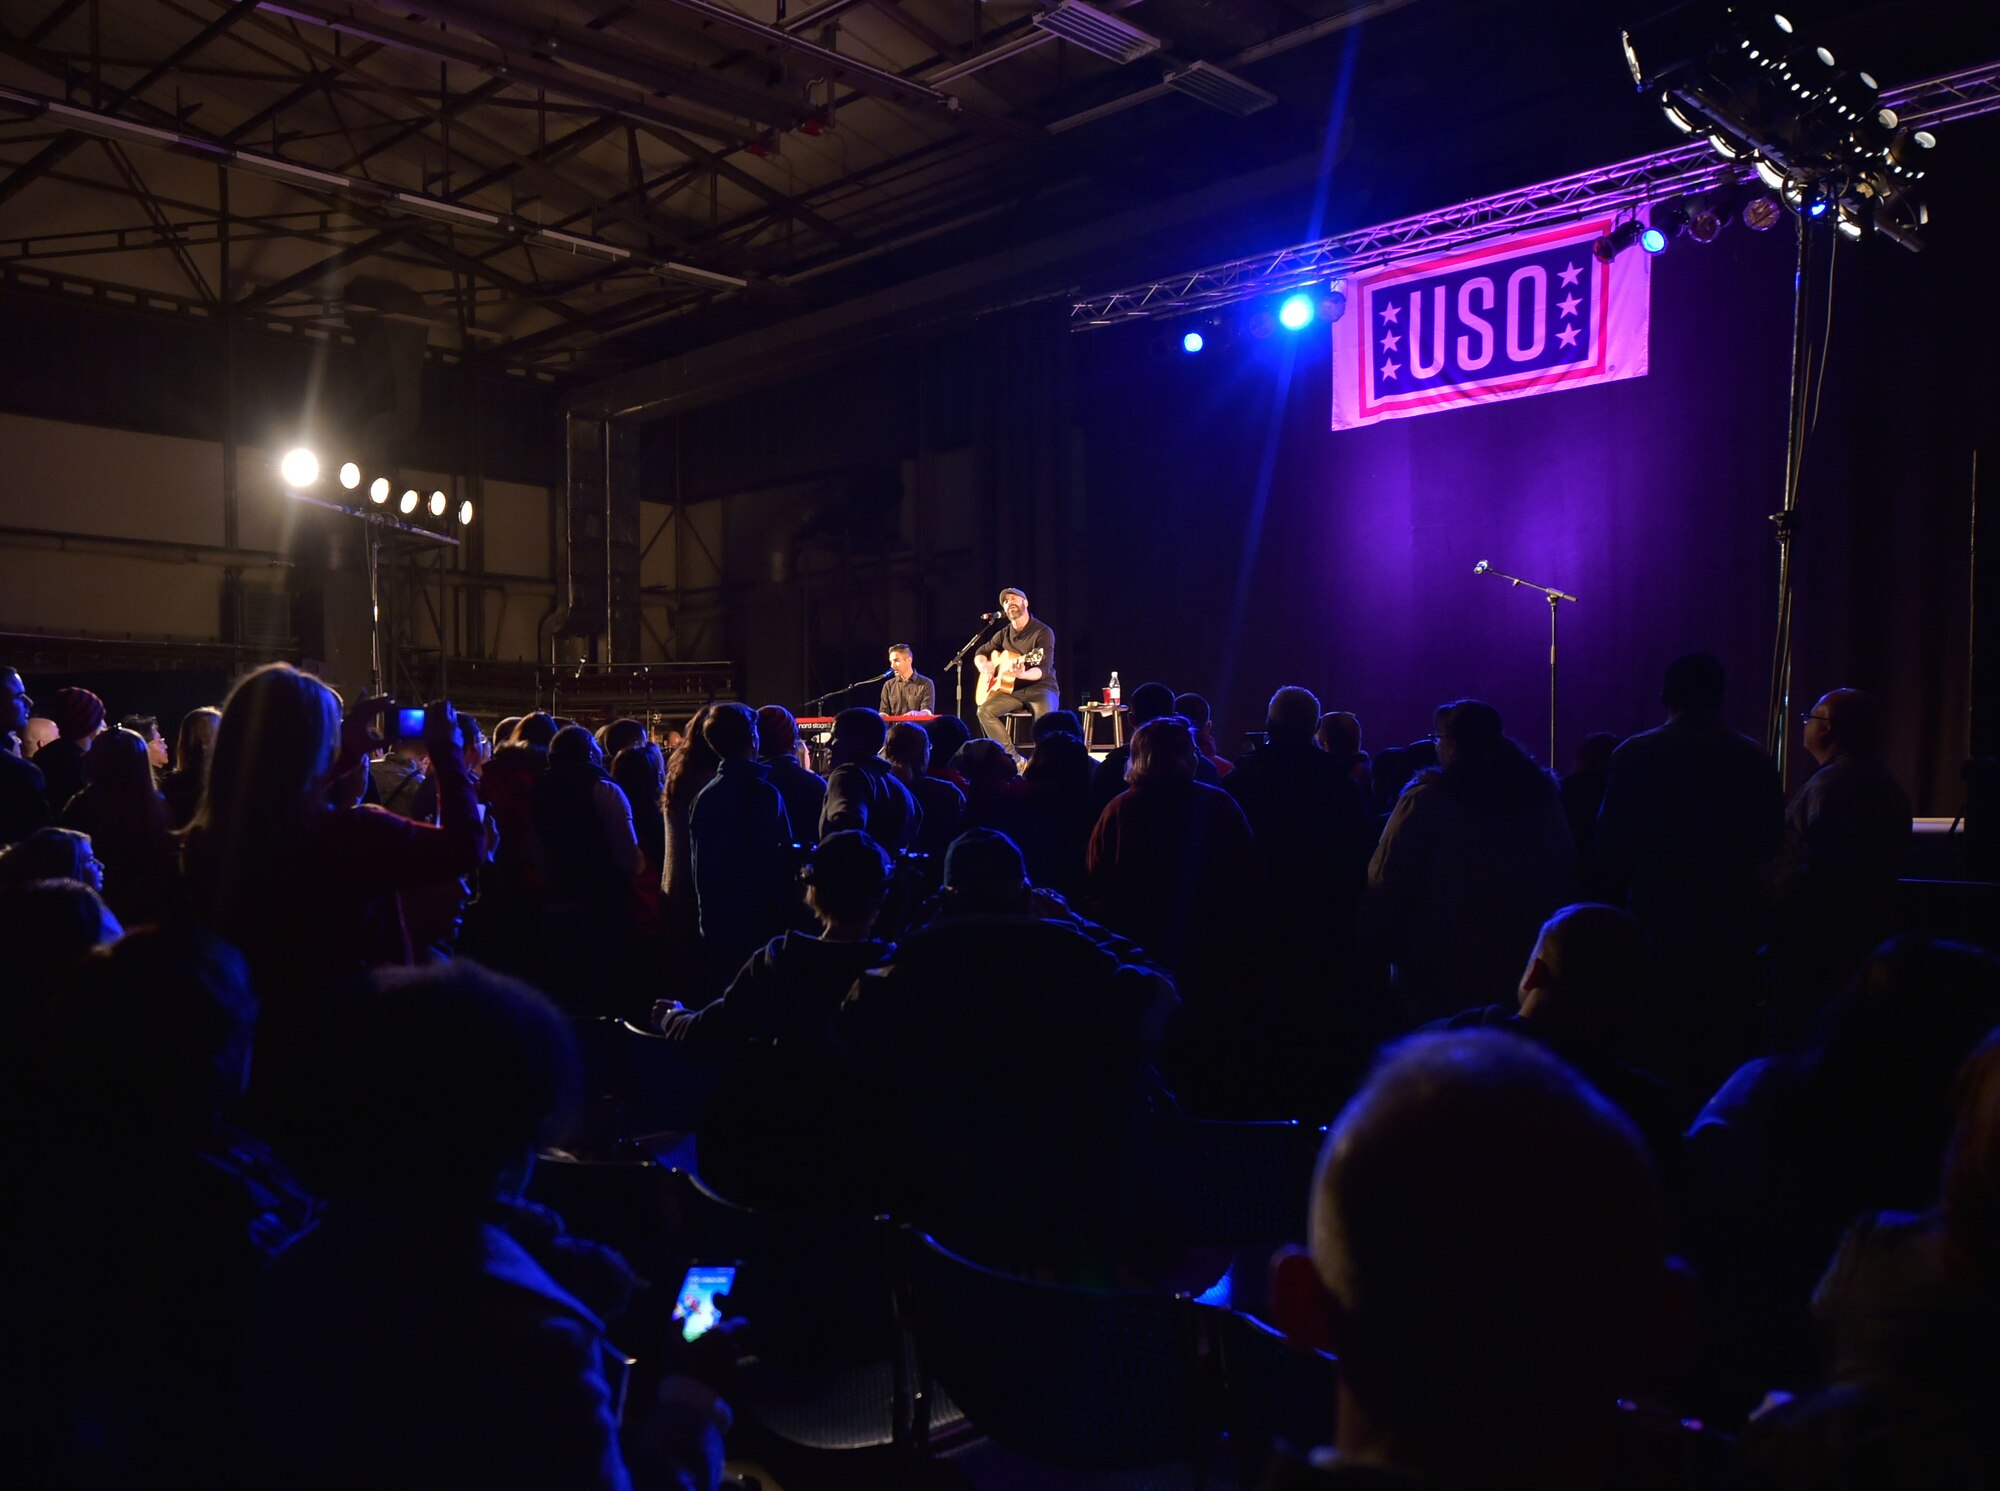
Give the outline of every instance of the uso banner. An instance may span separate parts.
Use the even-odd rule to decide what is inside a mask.
[[[1650,255],[1634,245],[1605,265],[1593,255],[1593,245],[1615,225],[1607,216],[1389,266],[1348,280],[1348,313],[1333,324],[1332,428],[1340,431],[1392,419],[1643,376],[1648,369]]]

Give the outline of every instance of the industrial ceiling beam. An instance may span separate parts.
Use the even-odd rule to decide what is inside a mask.
[[[234,0],[228,8],[162,61],[146,71],[138,80],[113,94],[106,107],[111,111],[142,94],[180,65],[255,11],[261,0]],[[76,133],[53,142],[0,183],[0,204],[4,204],[72,153],[82,143],[84,136]]]

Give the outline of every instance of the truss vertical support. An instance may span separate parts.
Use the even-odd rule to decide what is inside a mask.
[[[641,495],[645,445],[643,424],[630,420],[610,421],[605,442],[607,641],[605,661],[633,665],[641,661],[642,615],[641,563],[643,551],[641,528]]]
[[[566,611],[559,635],[583,640],[584,661],[596,650],[608,624],[609,585],[608,552],[607,421],[571,416],[567,419],[568,473],[564,512],[564,596]]]

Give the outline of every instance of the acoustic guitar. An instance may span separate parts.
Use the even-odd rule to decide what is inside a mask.
[[[1014,691],[1016,670],[1026,667],[1038,667],[1044,659],[1044,649],[1037,647],[1024,656],[1002,647],[997,660],[982,654],[976,660],[980,675],[976,690],[976,704],[982,705],[995,694],[1011,695]]]

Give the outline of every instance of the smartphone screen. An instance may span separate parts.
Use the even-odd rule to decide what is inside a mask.
[[[412,708],[398,707],[394,712],[394,739],[405,740],[421,739],[424,734],[426,711],[422,706]]]
[[[726,1296],[733,1288],[737,1270],[734,1265],[697,1265],[689,1267],[681,1284],[671,1319],[681,1324],[683,1340],[690,1342],[695,1341],[721,1321],[721,1308],[717,1303],[717,1295]]]

